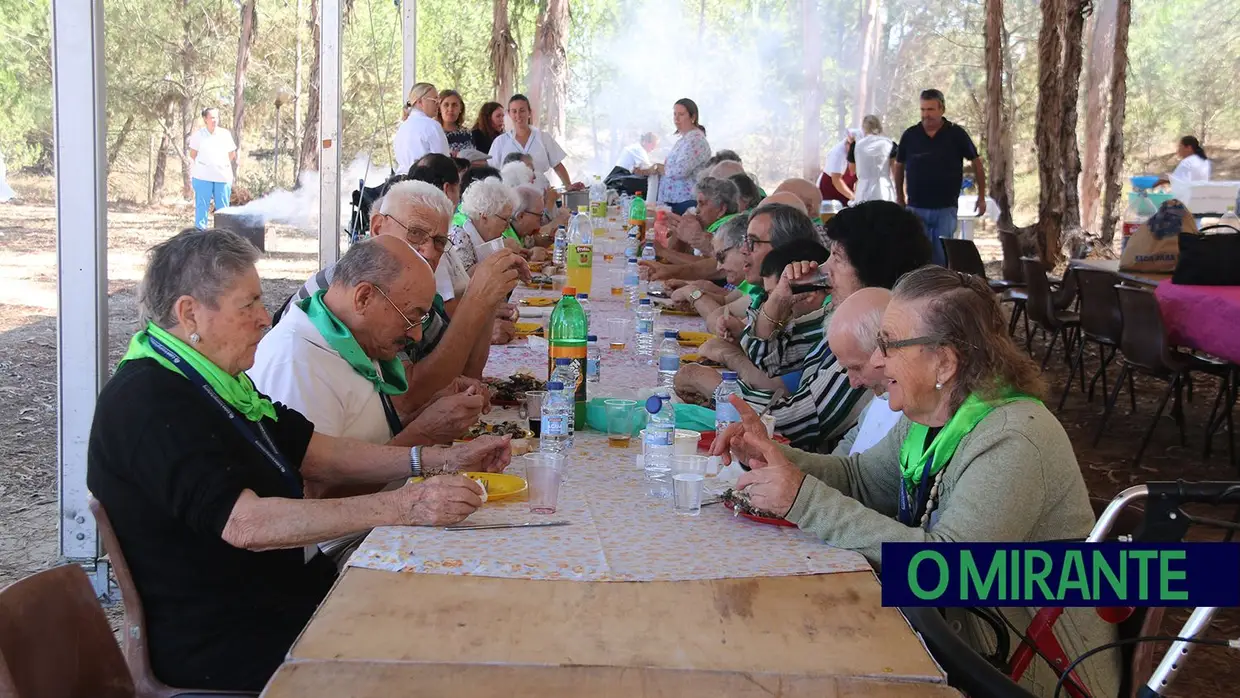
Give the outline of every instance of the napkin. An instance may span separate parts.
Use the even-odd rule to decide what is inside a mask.
[[[543,318],[548,317],[553,309],[552,307],[536,307],[518,306],[519,318]]]

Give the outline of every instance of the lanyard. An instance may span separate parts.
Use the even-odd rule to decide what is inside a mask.
[[[923,506],[926,500],[929,477],[933,462],[933,454],[923,470],[921,479],[917,489],[916,500],[910,501],[911,496],[902,481],[899,486],[900,492],[898,517],[900,522],[908,526],[914,526],[915,519],[919,511]]]
[[[224,402],[201,374],[187,362],[158,339],[148,335],[148,341],[151,347],[174,365],[214,403],[225,413],[231,423],[254,447],[258,449],[277,470],[293,485],[298,497],[302,496],[301,483],[260,422],[249,423],[238,415],[228,404]]]
[[[392,438],[399,434],[402,429],[402,423],[389,395],[380,392],[380,398]]]

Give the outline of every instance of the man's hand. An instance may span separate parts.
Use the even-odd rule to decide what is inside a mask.
[[[987,209],[987,205],[986,200],[984,195],[978,195],[977,200],[975,208],[978,216],[980,217],[985,215]]]
[[[689,284],[687,281],[679,279],[669,279],[664,281],[664,288],[669,291],[681,288]]]
[[[528,249],[528,260],[535,262],[540,262],[548,260],[549,256],[547,249],[543,247],[533,247]]]
[[[686,284],[675,289],[671,294],[670,298],[674,301],[687,303],[691,301],[690,295],[698,289],[693,284]]]
[[[725,340],[738,341],[746,326],[746,318],[735,317],[725,313],[718,316],[715,323],[714,332],[717,336]]]
[[[489,304],[501,303],[515,287],[519,279],[529,277],[528,266],[522,258],[514,252],[506,248],[498,251],[475,266],[467,293],[475,294]]]
[[[497,473],[502,472],[511,463],[511,436],[499,436],[490,435],[478,437],[468,442],[453,445],[445,450],[445,472],[486,472]]]
[[[668,264],[657,262],[651,262],[647,260],[639,260],[639,271],[644,279],[651,281],[671,279],[674,274],[672,267]]]
[[[512,321],[496,320],[493,325],[491,340],[491,345],[503,345],[512,342],[516,337],[515,325]]]
[[[897,190],[896,195],[896,202],[899,206],[903,207],[907,207],[905,195],[902,191]]]
[[[406,430],[420,435],[434,443],[451,443],[477,421],[480,414],[489,407],[489,390],[471,386],[463,391],[434,400],[407,426]]]
[[[383,495],[390,497],[395,510],[395,520],[403,525],[420,526],[442,526],[457,523],[465,519],[482,505],[482,488],[470,479],[459,475],[441,475],[416,483],[409,483],[398,489]]]
[[[490,390],[488,386],[475,378],[464,376],[457,376],[450,384],[434,394],[427,402],[427,406],[432,405],[437,400],[465,392],[473,387],[476,393],[484,398],[485,404],[482,410],[483,414],[489,413],[491,407],[490,402]]]
[[[518,310],[515,304],[508,303],[498,303],[495,308],[495,316],[497,320],[503,320],[511,322],[515,322],[518,318]]]
[[[716,337],[705,342],[698,348],[697,352],[701,357],[729,366],[731,365],[730,361],[734,358],[747,358],[738,345],[729,341]]]
[[[721,436],[717,436],[711,447],[711,454],[721,456],[724,463],[729,464],[734,457],[745,463],[751,468],[761,468],[766,466],[766,462],[760,458],[763,454],[762,443],[769,441],[774,444],[767,436],[766,428],[755,410],[738,396],[734,395],[728,399],[737,409],[741,418],[740,422],[732,424]]]

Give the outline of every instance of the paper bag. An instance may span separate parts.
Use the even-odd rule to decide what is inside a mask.
[[[1119,268],[1126,271],[1170,273],[1175,270],[1179,257],[1179,234],[1197,232],[1197,226],[1191,214],[1179,200],[1172,199],[1163,203],[1159,210],[1128,239],[1124,245]]]

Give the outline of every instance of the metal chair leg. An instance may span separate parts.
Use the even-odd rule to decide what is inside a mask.
[[[1135,371],[1130,370],[1128,374],[1129,389],[1131,406],[1131,411],[1134,415],[1137,411],[1135,381]]]
[[[1174,381],[1175,389],[1174,400],[1172,406],[1172,416],[1178,427],[1180,438],[1180,446],[1184,448],[1187,444],[1185,428],[1185,417],[1183,407],[1183,400],[1184,384],[1188,377],[1182,373],[1177,375]]]
[[[1055,329],[1051,336],[1051,340],[1048,346],[1042,361],[1041,368],[1044,372],[1046,370],[1049,359],[1055,347],[1061,333],[1066,331],[1060,329]],[[1065,337],[1065,342],[1067,341]]]
[[[1165,392],[1156,409],[1154,417],[1142,440],[1141,444],[1133,461],[1133,468],[1138,467],[1144,452],[1161,418],[1162,414],[1165,410],[1167,401],[1169,400],[1173,392],[1177,391],[1180,379],[1179,374],[1176,374],[1172,379]]]
[[[1091,402],[1094,392],[1095,385],[1100,377],[1102,384],[1102,390],[1104,398],[1108,393],[1106,370],[1113,359],[1117,350],[1113,347],[1109,347],[1099,342],[1099,348],[1100,368],[1090,380],[1087,400]]]
[[[1124,383],[1124,376],[1130,372],[1130,368],[1127,364],[1123,364],[1119,378],[1112,393],[1105,403],[1103,415],[1093,439],[1092,446],[1097,446],[1116,402],[1120,391]]]
[[[1220,411],[1220,407],[1227,396],[1230,388],[1230,374],[1221,377],[1219,388],[1212,406],[1210,414],[1207,420],[1205,432],[1205,441],[1202,454],[1204,460],[1211,456],[1213,437],[1222,426],[1225,415]]]
[[[1084,343],[1083,341],[1078,345],[1078,349],[1074,357],[1069,361],[1069,373],[1056,411],[1061,412],[1065,405],[1068,394],[1071,390],[1074,373],[1079,369],[1081,375],[1082,385],[1082,392],[1084,392],[1084,378],[1083,355]]]

